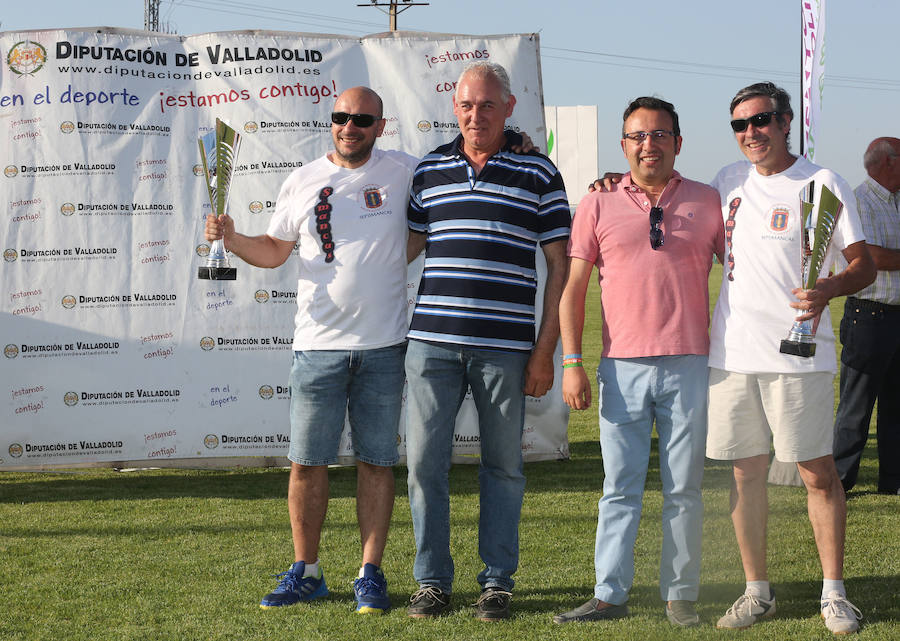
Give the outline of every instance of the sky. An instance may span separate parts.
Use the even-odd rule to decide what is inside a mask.
[[[709,182],[721,166],[742,158],[728,124],[728,103],[737,90],[753,82],[771,80],[791,93],[794,112],[800,114],[800,0],[755,0],[748,2],[709,0],[623,2],[603,0],[431,0],[427,6],[410,6],[397,18],[400,30],[464,34],[539,33],[545,105],[598,105],[599,164],[601,171],[628,169],[619,144],[622,112],[632,98],[651,94],[673,102],[679,114],[684,143],[675,167],[685,176]],[[827,0],[825,47],[825,88],[815,161],[840,173],[853,187],[865,179],[861,158],[869,142],[879,136],[900,136],[900,67],[895,45],[900,6],[897,0]],[[295,0],[161,0],[159,15],[170,33],[188,34],[253,29],[356,35],[388,31],[388,15],[360,0],[332,0],[314,3]],[[35,3],[7,1],[0,15],[0,31],[103,26],[140,29],[144,28],[144,0],[93,0],[86,2],[43,0]],[[791,138],[794,152],[798,153],[801,134],[797,117]]]

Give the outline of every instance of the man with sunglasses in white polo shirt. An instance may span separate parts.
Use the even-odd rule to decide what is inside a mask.
[[[834,337],[827,305],[830,298],[854,293],[873,281],[876,272],[865,244],[852,190],[841,177],[791,153],[788,140],[793,114],[787,92],[766,81],[740,89],[731,102],[731,125],[737,142],[748,161],[723,167],[711,184],[719,191],[726,232],[726,258],[721,289],[712,323],[710,354],[708,458],[732,461],[731,513],[746,579],[746,590],[717,622],[717,628],[743,629],[775,614],[775,595],[769,584],[766,560],[767,480],[770,440],[779,461],[796,463],[807,490],[807,506],[824,578],[820,610],[828,629],[838,635],[857,631],[861,614],[847,599],[842,580],[846,515],[845,497],[832,454],[833,380],[836,369]],[[833,235],[831,252],[840,251],[848,266],[832,276],[827,272],[833,260],[826,259],[814,289],[800,289],[801,239],[801,191],[814,180],[818,200],[821,186],[827,186],[844,205]],[[796,319],[818,322],[814,354],[806,356],[780,352],[780,344]]]
[[[605,476],[599,507],[594,561],[596,580],[593,597],[581,606],[553,618],[555,623],[617,619],[628,615],[627,602],[634,578],[634,548],[640,517],[654,422],[658,435],[663,501],[662,520],[663,540],[660,563],[660,592],[669,622],[683,628],[700,623],[695,607],[699,591],[703,505],[701,495],[707,420],[706,410],[709,309],[708,278],[714,253],[722,258],[724,234],[717,193],[707,185],[683,178],[673,167],[682,145],[678,117],[672,104],[653,96],[634,99],[624,111],[621,146],[631,170],[616,187],[586,195],[577,206],[568,249],[569,269],[560,304],[560,323],[564,356],[562,394],[571,409],[584,410],[591,404],[591,387],[581,357],[586,293],[593,267],[597,266],[601,299],[603,327],[603,350],[597,372],[600,438]]]

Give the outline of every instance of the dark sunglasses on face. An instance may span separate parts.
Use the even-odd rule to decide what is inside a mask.
[[[332,122],[337,125],[344,125],[351,120],[355,126],[362,128],[367,128],[372,126],[376,122],[376,117],[370,114],[350,114],[343,112],[333,112],[331,115]]]
[[[750,123],[756,128],[765,127],[771,122],[773,116],[777,116],[781,113],[777,111],[772,111],[768,112],[762,112],[745,119],[735,119],[730,121],[731,127],[735,133],[744,132]]]
[[[649,232],[650,246],[654,251],[663,245],[665,241],[664,233],[660,227],[663,220],[663,210],[659,207],[652,207],[649,214],[650,224],[650,234]]]

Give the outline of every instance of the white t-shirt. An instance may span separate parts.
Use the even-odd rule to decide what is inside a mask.
[[[741,373],[799,373],[817,371],[836,371],[835,341],[828,310],[821,315],[816,334],[816,355],[808,358],[779,353],[780,342],[787,337],[798,311],[788,305],[797,299],[790,290],[801,286],[801,192],[811,180],[815,180],[815,203],[819,202],[820,186],[825,185],[844,203],[820,277],[829,275],[837,253],[853,243],[864,240],[852,190],[843,178],[800,157],[790,167],[777,175],[763,176],[747,160],[722,168],[711,184],[720,194],[726,233],[725,261],[722,284],[711,327],[710,367]]]
[[[366,165],[353,169],[339,167],[324,156],[292,172],[283,184],[266,234],[274,238],[298,242],[298,311],[295,318],[294,350],[373,349],[403,342],[407,331],[406,260],[407,223],[406,212],[410,183],[418,159],[402,152],[374,149]],[[319,227],[327,221],[317,220],[316,205],[320,203],[320,194],[328,186],[334,191],[327,199],[331,209],[327,227]],[[327,262],[325,245],[331,232],[333,258]]]

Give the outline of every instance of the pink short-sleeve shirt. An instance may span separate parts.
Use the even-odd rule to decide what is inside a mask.
[[[675,171],[657,203],[663,210],[664,244],[655,250],[650,246],[649,199],[627,173],[612,192],[593,192],[583,198],[576,209],[567,255],[596,264],[601,292],[603,331],[602,357],[625,358],[690,354],[707,355],[709,350],[709,312],[708,277],[714,255],[724,250],[724,230],[718,193],[708,185],[683,178]]]

